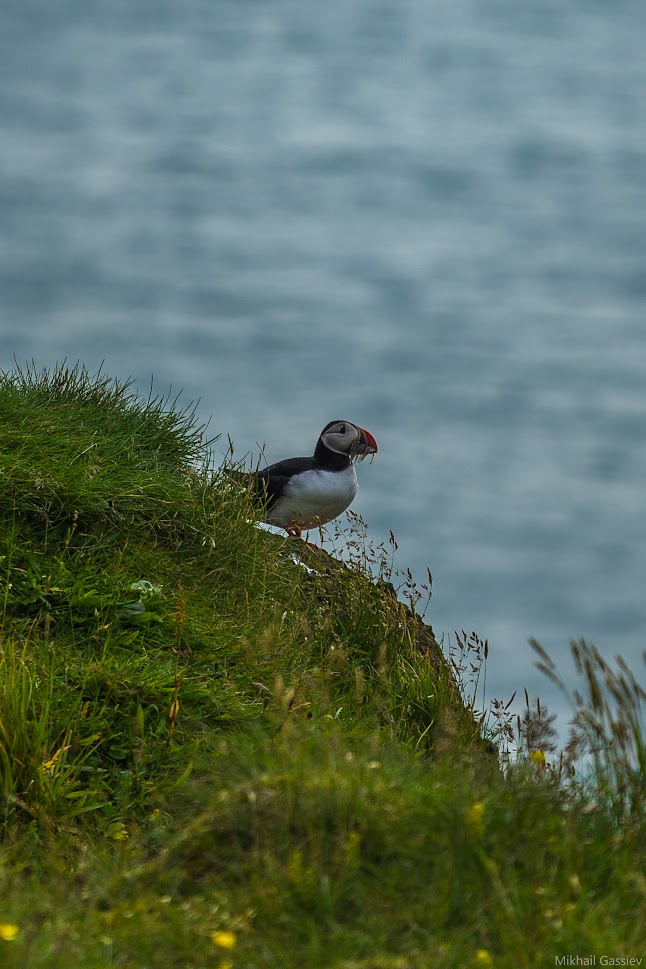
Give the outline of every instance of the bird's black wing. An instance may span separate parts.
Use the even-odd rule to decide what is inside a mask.
[[[260,471],[255,473],[256,483],[255,487],[257,495],[265,501],[268,508],[275,504],[282,494],[286,486],[293,476],[315,468],[317,464],[312,457],[303,457],[287,459],[276,463]]]
[[[286,486],[293,476],[316,467],[316,461],[311,457],[302,457],[283,460],[259,471],[247,472],[231,469],[227,469],[226,474],[231,478],[246,486],[251,485],[255,494],[267,508],[271,508],[281,496]]]

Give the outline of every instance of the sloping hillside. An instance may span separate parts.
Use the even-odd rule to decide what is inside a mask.
[[[391,549],[372,548],[355,518],[348,562],[254,527],[249,496],[210,464],[206,431],[170,400],[140,400],[126,387],[77,367],[48,373],[17,371],[0,377],[0,814],[1,852],[0,965],[39,967],[334,967],[338,969],[553,964],[554,955],[576,951],[636,955],[645,935],[642,822],[619,826],[611,810],[561,786],[537,761],[504,776],[462,698],[459,684],[427,626],[412,608],[419,593],[406,578],[399,599],[392,589]]]

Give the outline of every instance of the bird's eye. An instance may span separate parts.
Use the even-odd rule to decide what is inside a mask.
[[[340,427],[339,433],[344,434],[346,433],[346,425],[344,424],[343,423]]]

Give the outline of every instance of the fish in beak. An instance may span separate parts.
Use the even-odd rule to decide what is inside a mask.
[[[378,453],[378,446],[374,437],[369,431],[357,426],[358,434],[357,439],[353,442],[351,452],[351,460],[355,463],[361,461],[369,455],[372,457]]]

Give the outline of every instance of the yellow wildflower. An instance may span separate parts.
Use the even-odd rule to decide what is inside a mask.
[[[211,939],[214,944],[222,948],[232,950],[236,944],[236,937],[235,932],[223,930],[221,931],[214,931],[211,935]]]
[[[493,960],[491,954],[485,949],[481,949],[476,952],[475,959],[475,965],[482,967],[489,967],[493,966]]]
[[[65,745],[58,749],[51,758],[45,761],[41,765],[41,770],[44,772],[48,772],[53,771],[61,755],[70,749],[71,745]]]
[[[17,925],[10,923],[0,923],[0,939],[7,941],[11,941],[15,940],[19,932],[19,928]]]
[[[485,810],[485,806],[483,802],[476,802],[468,808],[466,815],[466,819],[468,826],[478,834],[482,834],[484,830],[484,825],[483,821]]]

